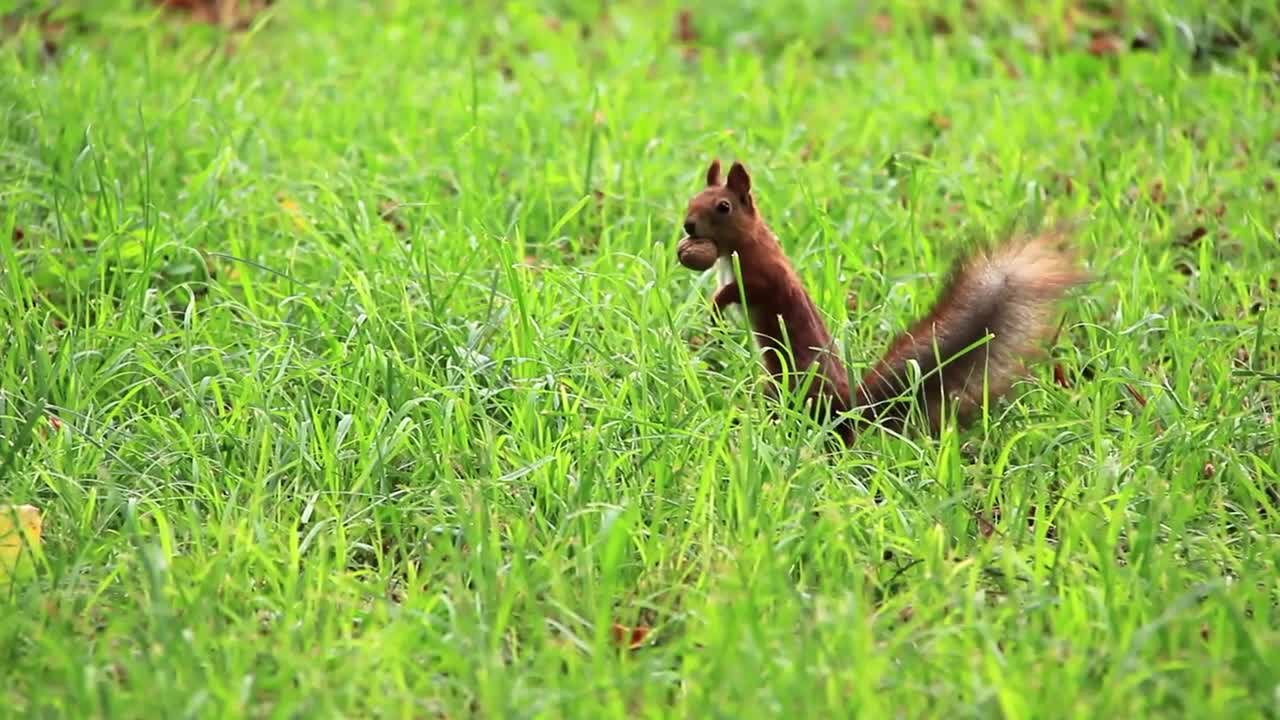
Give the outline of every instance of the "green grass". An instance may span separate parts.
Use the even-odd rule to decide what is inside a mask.
[[[612,2],[606,20],[592,3],[285,3],[235,38],[111,1],[75,16],[50,59],[32,22],[6,36],[0,60],[0,438],[0,500],[44,509],[46,558],[35,577],[0,588],[0,715],[28,717],[836,717],[1274,717],[1280,688],[1280,461],[1277,457],[1280,181],[1280,16],[1270,3],[1187,3],[1177,12],[1133,2],[1120,20],[1048,3],[1036,9],[886,2],[862,9],[810,0],[786,7],[742,0],[694,11],[699,57],[684,57],[673,3]],[[683,209],[713,155],[748,163],[764,210],[834,328],[855,373],[933,299],[940,270],[970,243],[1049,216],[1083,218],[1080,247],[1096,282],[1071,297],[1053,355],[1071,386],[1059,386],[1046,363],[974,428],[933,439],[869,435],[829,462],[803,418],[770,422],[754,354],[742,329],[712,330],[706,311],[712,281],[674,262]],[[1151,49],[1098,57],[1087,52],[1093,26],[1149,37]],[[652,628],[640,650],[619,648],[613,623]]]

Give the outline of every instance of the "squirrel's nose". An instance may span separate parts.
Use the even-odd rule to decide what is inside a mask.
[[[686,234],[691,237],[695,236],[695,231],[696,227],[695,222],[691,219],[687,219],[684,223],[683,228]]]

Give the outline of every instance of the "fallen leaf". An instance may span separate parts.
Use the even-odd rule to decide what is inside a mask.
[[[1061,363],[1054,364],[1054,379],[1056,384],[1064,388],[1071,388],[1071,383],[1067,376],[1065,369]]]
[[[981,513],[975,513],[975,517],[979,525],[979,531],[983,538],[990,538],[996,533],[996,526]]]
[[[1188,246],[1197,244],[1201,239],[1205,237],[1208,233],[1207,229],[1203,226],[1198,226],[1185,236],[1180,244]]]
[[[531,254],[532,255],[526,255],[523,262],[526,268],[535,273],[543,271],[546,267],[546,263],[536,256]]]
[[[389,224],[398,232],[402,233],[407,230],[407,225],[399,216],[398,211],[400,204],[390,200],[382,202],[380,209],[380,218]]]
[[[683,44],[688,45],[696,43],[699,39],[699,35],[694,25],[692,11],[686,9],[681,11],[678,16],[676,36],[677,41]]]
[[[61,431],[63,424],[60,418],[53,414],[48,414],[46,417],[49,426],[55,433]],[[48,437],[48,433],[44,427],[40,425],[39,432],[42,438],[47,439]]]
[[[1006,57],[1002,56],[1000,58],[1003,69],[1007,77],[1014,80],[1022,79],[1022,72],[1018,66]]]
[[[298,202],[285,195],[282,195],[277,199],[280,206],[291,219],[296,228],[303,230],[308,230],[310,226],[305,217]]]
[[[1147,406],[1147,398],[1135,387],[1131,384],[1126,383],[1125,387],[1129,393],[1141,408]]]
[[[696,44],[699,39],[699,34],[694,25],[692,12],[688,10],[682,10],[679,15],[674,39],[681,48],[681,53],[686,61],[695,62],[699,57],[699,50]]]
[[[616,644],[627,647],[627,649],[634,650],[640,648],[649,635],[651,628],[644,626],[638,626],[630,628],[620,624],[615,623],[612,627],[613,638]]]
[[[157,0],[157,4],[168,10],[185,14],[193,21],[217,25],[236,30],[245,30],[250,26],[254,18],[273,4],[274,0],[251,0],[247,3],[243,0]]]
[[[1163,204],[1167,197],[1162,181],[1156,181],[1152,186],[1149,195],[1152,202],[1158,204]]]
[[[29,505],[11,506],[13,505],[0,506],[0,579],[9,576],[19,577],[30,573],[35,568],[31,564],[32,552],[38,553],[42,547],[43,520],[40,512],[36,507]]]
[[[1088,50],[1093,55],[1098,57],[1118,55],[1123,47],[1123,42],[1119,37],[1111,33],[1100,31],[1095,31],[1092,35]]]

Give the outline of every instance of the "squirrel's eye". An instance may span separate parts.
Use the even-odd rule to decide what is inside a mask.
[[[716,205],[716,209],[719,213],[724,214],[728,214],[731,210],[731,204],[726,200],[720,200]]]

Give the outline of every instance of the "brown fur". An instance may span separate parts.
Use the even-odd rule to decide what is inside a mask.
[[[954,403],[957,418],[965,423],[982,404],[985,389],[993,399],[1006,393],[1052,329],[1049,320],[1055,305],[1068,289],[1087,279],[1065,247],[1065,234],[1057,231],[1015,239],[991,251],[977,253],[956,263],[933,309],[894,342],[851,395],[847,370],[835,353],[832,335],[757,206],[746,169],[735,161],[723,185],[719,161],[713,161],[707,172],[707,187],[689,201],[684,228],[691,238],[715,242],[723,262],[736,256],[742,282],[732,277],[715,293],[712,305],[717,316],[732,304],[744,301],[765,368],[776,383],[794,390],[812,369],[814,377],[805,396],[811,410],[825,421],[829,412],[853,414],[836,429],[846,443],[853,439],[856,429],[875,419],[892,429],[902,427],[913,404],[924,410],[930,431],[938,430],[944,404]],[[920,384],[913,387],[908,369],[913,363],[919,366]]]

